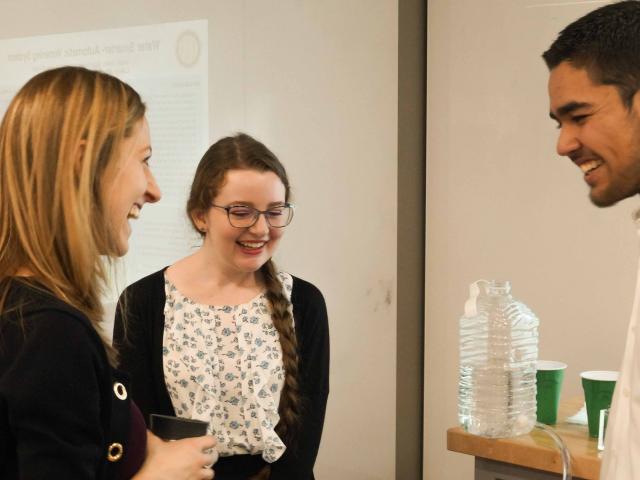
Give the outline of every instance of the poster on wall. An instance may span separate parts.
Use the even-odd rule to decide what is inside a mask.
[[[64,65],[77,65],[110,73],[126,81],[139,92],[147,106],[147,117],[150,125],[153,153],[150,164],[163,194],[160,204],[149,204],[144,207],[140,219],[133,222],[130,249],[120,269],[113,296],[126,285],[164,266],[189,253],[198,242],[189,225],[184,210],[189,186],[198,161],[208,145],[209,120],[208,107],[208,20],[191,21],[0,40],[0,117],[4,113],[13,95],[32,76],[44,70]]]

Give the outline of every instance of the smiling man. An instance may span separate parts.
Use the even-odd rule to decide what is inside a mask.
[[[588,187],[591,201],[599,207],[610,206],[623,199],[640,193],[640,96],[637,92],[640,88],[640,1],[624,1],[604,6],[591,12],[567,26],[543,55],[550,72],[548,87],[550,103],[550,116],[558,123],[559,133],[557,144],[557,154],[567,157],[578,166]],[[636,327],[640,313],[640,284],[638,286],[623,361],[614,396],[608,427],[605,453],[602,464],[601,480],[640,480],[640,342],[636,342]]]

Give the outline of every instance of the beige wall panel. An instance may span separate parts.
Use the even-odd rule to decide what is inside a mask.
[[[618,369],[633,295],[637,258],[637,236],[629,214],[640,205],[637,198],[627,200],[612,209],[599,209],[590,204],[580,171],[568,160],[555,155],[556,125],[548,117],[547,70],[540,56],[564,25],[604,2],[509,0],[430,0],[428,23],[426,292],[425,335],[425,393],[424,468],[426,480],[457,480],[471,477],[472,459],[446,451],[446,429],[457,424],[458,324],[470,282],[481,278],[511,280],[514,295],[529,305],[540,317],[540,358],[565,361],[568,365],[563,396],[582,395],[578,372],[591,369]]]

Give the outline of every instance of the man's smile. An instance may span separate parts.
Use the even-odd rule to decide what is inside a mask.
[[[598,159],[592,159],[580,162],[575,162],[585,175],[587,175],[588,174],[599,167],[604,163],[602,160]]]

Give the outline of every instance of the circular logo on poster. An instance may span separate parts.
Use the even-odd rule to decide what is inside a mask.
[[[185,31],[179,35],[176,44],[176,55],[180,64],[186,67],[191,67],[197,64],[201,51],[201,47],[200,40],[196,33],[192,31]]]

